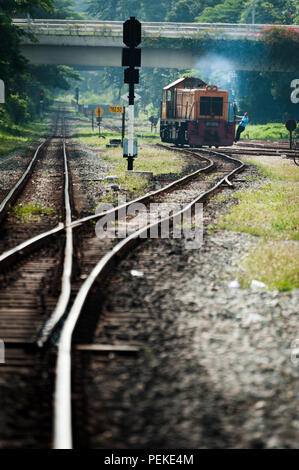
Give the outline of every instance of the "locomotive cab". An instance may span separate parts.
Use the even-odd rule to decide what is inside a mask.
[[[214,85],[208,85],[198,78],[188,77],[178,80],[163,88],[162,93],[160,134],[163,142],[170,142],[179,145],[189,144],[191,146],[225,146],[233,144],[235,132],[235,124],[233,119],[231,119],[230,105],[228,99],[228,91],[219,89]]]

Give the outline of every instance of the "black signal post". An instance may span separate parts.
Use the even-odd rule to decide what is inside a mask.
[[[292,119],[286,122],[285,125],[290,134],[290,148],[292,151],[292,132],[296,129],[297,125],[296,121]]]
[[[97,118],[97,123],[99,131],[99,137],[105,138],[105,137],[101,135],[101,125],[102,119],[99,115]]]
[[[133,170],[133,161],[136,156],[134,149],[134,86],[139,83],[139,70],[134,67],[141,67],[141,49],[136,47],[141,43],[141,23],[133,16],[123,24],[123,42],[128,47],[122,48],[122,66],[127,67],[124,71],[124,83],[129,83],[128,110],[129,121],[128,124],[128,147],[127,154],[124,153],[124,157],[128,159],[128,170]]]

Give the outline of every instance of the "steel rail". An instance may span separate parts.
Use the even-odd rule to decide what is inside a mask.
[[[107,272],[115,259],[125,252],[127,252],[129,247],[141,240],[143,235],[147,235],[151,229],[161,226],[164,222],[172,220],[194,207],[197,203],[206,199],[206,197],[215,192],[223,183],[228,182],[230,177],[245,168],[245,164],[239,160],[217,152],[209,151],[209,153],[213,153],[222,158],[225,158],[238,164],[238,166],[217,182],[213,187],[197,196],[194,200],[189,203],[181,210],[159,221],[148,225],[136,231],[118,243],[108,252],[98,262],[82,285],[76,297],[62,328],[58,348],[58,354],[56,370],[55,392],[56,392],[54,418],[54,449],[72,449],[73,445],[72,427],[71,396],[71,356],[72,336],[83,307],[90,291],[94,283],[99,277]]]
[[[18,190],[22,190],[21,186],[26,182],[26,180],[30,175],[37,158],[41,149],[50,139],[47,139],[42,143],[38,146],[30,162],[22,175],[10,190],[6,197],[1,201],[0,206],[0,223],[2,222],[6,214],[7,207],[16,196],[17,198]]]
[[[119,211],[130,206],[132,204],[143,203],[152,198],[158,195],[160,195],[173,189],[174,187],[182,185],[188,182],[192,179],[197,177],[202,173],[206,173],[213,170],[215,167],[215,163],[208,158],[204,158],[197,154],[197,157],[193,151],[193,155],[202,160],[205,160],[209,162],[207,166],[193,172],[180,178],[157,190],[148,193],[133,200],[115,207],[116,208],[103,212],[105,213],[94,214],[83,218],[73,222],[71,226],[75,227],[84,223],[90,221],[94,220],[100,217],[106,216]],[[177,151],[181,152],[185,151],[185,149],[174,149]],[[158,147],[164,147],[158,144],[157,144]],[[166,148],[169,149],[169,147]]]
[[[114,208],[104,212],[99,212],[74,221],[70,223],[70,228],[76,228],[89,221],[96,220],[102,217],[112,214],[128,207],[132,204],[144,202],[156,196],[169,191],[175,187],[186,183],[193,178],[197,177],[201,173],[205,173],[211,171],[215,168],[215,164],[210,160],[206,158],[201,158],[200,155],[196,155],[199,159],[210,162],[207,166],[195,171],[192,173],[172,182],[160,189],[148,193],[135,199],[117,206]],[[2,253],[0,256],[0,272],[5,267],[11,263],[19,256],[22,255],[28,251],[32,251],[35,247],[38,247],[40,242],[44,239],[45,240],[51,236],[61,232],[66,229],[67,224],[60,223],[57,227],[50,231],[42,233],[35,237],[31,238],[26,241],[7,251]],[[181,152],[182,152],[182,149],[176,149]]]
[[[237,147],[226,148],[227,151],[234,154],[236,154],[257,155],[258,154],[268,156],[274,156],[287,155],[288,157],[292,157],[296,151],[284,148],[279,148],[261,147],[254,147],[238,146],[240,147],[235,146]]]
[[[77,316],[72,314],[71,319],[69,314],[66,318],[59,341],[56,373],[55,390],[54,430],[54,449],[67,449],[72,448],[71,415],[71,403],[69,399],[71,392],[71,384],[65,376],[65,371],[68,371],[71,366],[71,358],[69,353],[71,345],[71,340],[72,332],[77,321]],[[181,178],[160,189],[110,210],[99,214],[93,215],[72,223],[72,227],[81,225],[82,223],[116,212],[137,202],[145,201],[149,198],[167,191],[176,186],[184,183],[199,175],[203,171],[207,172],[213,169],[215,165],[213,161],[207,158],[203,158],[198,155],[199,158],[209,161],[207,166]],[[97,276],[93,278],[94,269],[87,279],[84,285],[90,283],[89,289]],[[102,260],[109,258],[108,253]]]
[[[120,212],[135,203],[145,203],[155,196],[167,192],[176,187],[184,184],[202,173],[206,173],[213,170],[216,165],[210,159],[198,155],[196,156],[209,164],[190,174],[178,179],[158,190],[150,192],[145,195],[106,211],[91,215],[73,222],[72,223],[69,217],[65,224],[61,222],[53,229],[38,235],[25,241],[0,255],[0,273],[11,267],[15,262],[20,260],[26,255],[43,246],[48,242],[52,241],[57,236],[61,236],[65,231],[69,232],[68,239],[68,247],[65,248],[65,263],[64,276],[61,285],[61,295],[58,304],[48,319],[43,324],[36,334],[33,340],[39,347],[43,347],[53,333],[57,324],[64,315],[70,294],[71,270],[71,263],[70,246],[71,237],[70,233],[72,229],[78,228],[83,224],[89,221],[96,220],[108,215],[115,213],[117,217]],[[64,158],[66,157],[64,148]],[[177,149],[181,152],[183,150]]]
[[[13,261],[20,258],[23,254],[28,252],[42,243],[44,243],[53,236],[64,229],[64,224],[60,222],[57,226],[50,230],[42,233],[25,241],[13,248],[5,252],[0,255],[0,272],[8,266],[10,266]]]
[[[64,179],[64,195],[65,217],[65,223],[59,223],[55,228],[40,234],[25,241],[13,248],[5,252],[0,255],[0,272],[16,260],[20,259],[24,254],[32,251],[52,238],[65,230],[66,238],[62,278],[61,283],[61,293],[54,311],[48,322],[45,323],[41,330],[44,336],[47,336],[48,332],[51,331],[63,315],[69,301],[71,290],[71,282],[73,251],[72,226],[72,221],[70,197],[69,193],[70,187],[65,138],[65,125],[63,116],[63,123],[62,127],[63,141]],[[38,148],[26,171],[11,191],[9,192],[13,194],[15,189],[22,183],[30,171],[40,149],[45,142],[38,147]],[[41,347],[43,343],[38,336],[37,343]],[[7,201],[10,194],[7,195]],[[5,200],[2,205],[4,207]]]
[[[65,186],[64,190],[65,198],[65,208],[66,210],[65,223],[61,223],[52,230],[42,233],[32,238],[5,252],[0,255],[0,272],[3,271],[15,261],[21,259],[24,255],[37,249],[55,236],[60,235],[65,231],[66,233],[66,242],[64,258],[64,265],[61,287],[61,293],[57,304],[53,312],[43,325],[36,335],[36,343],[40,348],[44,345],[65,313],[70,298],[71,290],[72,256],[73,251],[72,242],[72,229],[77,228],[86,222],[99,219],[110,214],[117,213],[135,203],[144,203],[156,196],[170,191],[176,187],[185,184],[202,173],[206,173],[215,169],[215,162],[192,151],[192,155],[208,163],[207,165],[199,169],[188,175],[184,176],[157,190],[153,191],[133,200],[106,211],[91,215],[73,222],[72,223],[69,195],[69,181],[65,140],[65,134],[64,136],[63,147],[65,175]],[[171,150],[188,153],[188,150],[176,149]],[[65,125],[62,130],[65,132]]]
[[[70,299],[71,291],[71,283],[73,260],[73,236],[72,217],[70,197],[70,183],[68,166],[65,139],[65,127],[64,116],[63,118],[63,148],[64,170],[64,193],[65,215],[65,228],[66,238],[64,254],[63,269],[60,295],[54,311],[52,314],[43,326],[38,336],[37,344],[40,348],[44,344],[50,333],[61,319],[65,312]]]
[[[1,201],[0,206],[0,223],[2,222],[6,214],[6,210],[9,203],[15,199],[18,195],[18,191],[22,191],[22,185],[25,184],[27,179],[30,175],[36,162],[36,161],[41,149],[53,138],[54,133],[52,136],[48,138],[38,146],[33,156],[25,170],[22,175],[10,190],[6,197]],[[57,126],[57,119],[55,126]]]

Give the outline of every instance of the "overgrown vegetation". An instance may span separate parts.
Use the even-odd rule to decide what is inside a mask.
[[[274,180],[297,183],[299,183],[299,172],[296,168],[292,161],[287,159],[283,161],[280,159],[277,160],[272,157],[266,156],[261,157],[255,156],[247,156],[246,159],[244,157],[242,160],[249,163],[252,163],[259,167],[260,173]]]
[[[244,264],[244,269],[239,271],[239,279],[242,286],[247,288],[250,284],[251,280],[256,279],[266,284],[271,289],[277,289],[281,291],[291,290],[294,288],[299,288],[299,248],[297,243],[287,241],[281,242],[271,240],[260,242],[255,248],[250,251]]]
[[[233,206],[230,212],[222,217],[219,223],[220,228],[246,232],[260,237],[285,240],[288,239],[299,240],[299,213],[298,209],[299,197],[297,191],[299,186],[295,183],[281,182],[269,182],[261,185],[260,188],[254,191],[250,190],[236,193],[235,196],[239,201],[237,205]]]
[[[5,82],[5,89],[6,101],[4,105],[0,105],[0,126],[10,126],[14,124],[20,124],[36,117],[39,113],[40,90],[44,90],[44,110],[53,99],[54,91],[58,88],[65,90],[71,89],[70,81],[75,80],[80,80],[79,74],[71,68],[63,66],[48,66],[42,65],[38,66],[30,65],[21,53],[21,43],[24,36],[28,35],[33,39],[32,34],[27,33],[14,25],[12,21],[14,17],[19,17],[44,12],[44,16],[48,17],[65,3],[71,5],[71,1],[67,0],[63,0],[53,3],[52,0],[24,0],[20,1],[11,1],[1,2],[0,9],[0,78]]]
[[[289,139],[289,133],[286,128],[284,124],[280,123],[272,123],[272,122],[268,124],[258,124],[256,125],[248,124],[244,133],[247,137],[251,139],[264,140],[272,140]]]
[[[40,123],[42,122],[34,122],[28,123],[21,125],[3,125],[0,128],[0,157],[6,155],[15,150],[20,149],[26,149],[29,143],[38,140],[42,135],[46,134],[48,130],[48,126],[46,122]]]

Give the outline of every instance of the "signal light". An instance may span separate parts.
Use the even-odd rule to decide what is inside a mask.
[[[123,41],[126,46],[131,47],[131,48],[136,47],[140,44],[141,40],[141,23],[133,17],[130,17],[130,20],[127,20],[123,25]]]
[[[139,71],[133,67],[141,67],[141,49],[135,49],[140,44],[141,40],[141,23],[134,17],[130,17],[123,25],[123,41],[127,48],[123,48],[122,53],[122,66],[127,67],[124,71],[124,83],[128,83],[130,85],[129,98],[129,105],[134,105],[134,84],[139,84]]]

